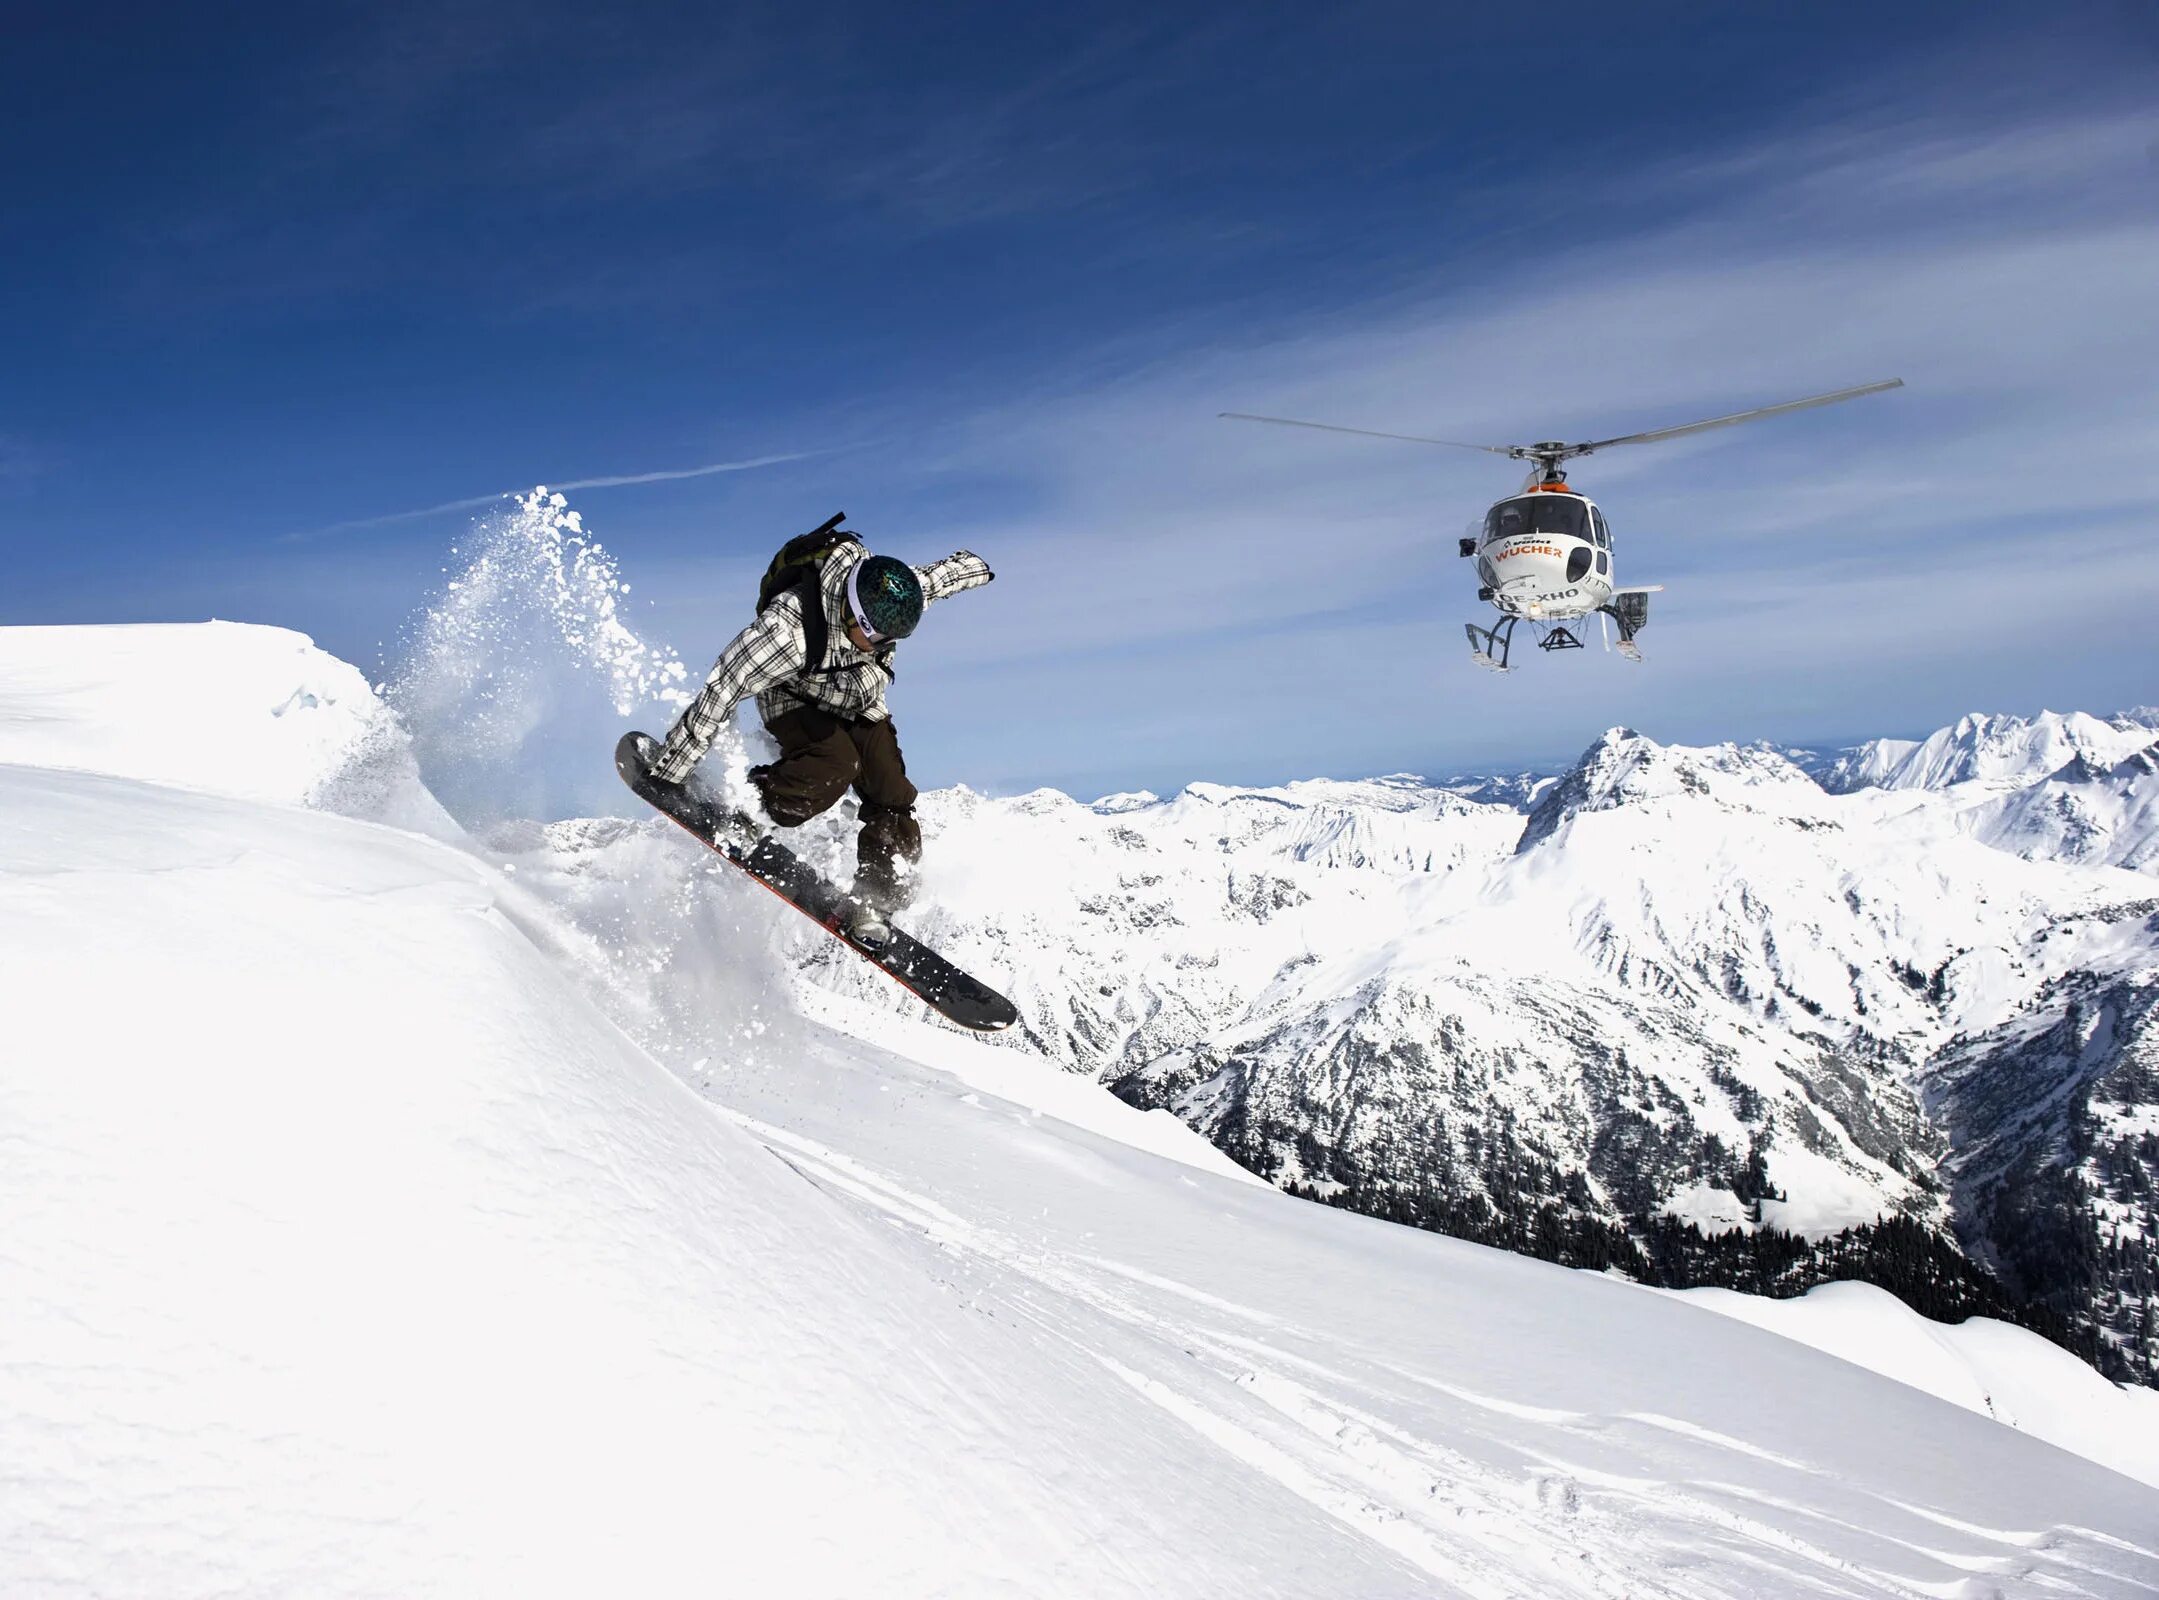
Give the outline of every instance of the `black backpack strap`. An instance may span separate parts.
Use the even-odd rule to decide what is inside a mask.
[[[823,667],[830,640],[830,627],[824,609],[820,566],[801,577],[791,592],[796,593],[802,614],[807,657],[806,671],[813,673],[825,671],[838,672],[848,669]],[[886,643],[871,651],[871,658],[889,680],[896,678],[893,656],[896,648],[895,643]]]
[[[812,567],[796,580],[790,591],[796,595],[801,613],[806,646],[805,672],[822,671],[829,642],[829,624],[824,610],[820,564]]]

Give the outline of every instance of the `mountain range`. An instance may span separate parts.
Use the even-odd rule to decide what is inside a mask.
[[[1024,1043],[1143,1107],[1168,1109],[1269,1182],[1332,1203],[1676,1286],[1720,1284],[1789,1294],[1828,1277],[1870,1277],[1936,1314],[2019,1315],[2117,1376],[2159,1376],[2157,1035],[2159,716],[2120,715],[1971,716],[1920,741],[1885,739],[1839,751],[1665,745],[1630,729],[1607,730],[1566,773],[1431,784],[1410,776],[1116,796],[1088,805],[1049,790],[1000,800],[953,788],[924,799],[932,842],[917,921],[923,935],[1008,988],[1024,1011]],[[892,1004],[876,980],[811,935],[791,947],[811,981]],[[842,819],[805,832],[811,855],[843,872],[849,835]]]

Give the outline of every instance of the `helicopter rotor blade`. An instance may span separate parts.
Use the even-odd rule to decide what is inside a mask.
[[[1894,378],[1783,403],[1678,426],[1647,431],[1568,447],[1569,455],[1580,455],[1617,445],[1658,441],[1729,426],[1760,418],[1822,406],[1902,387],[1903,380]]]
[[[1251,414],[1225,412],[1217,415],[1221,418],[1299,427],[1408,442],[1416,442],[1509,455],[1510,448],[1383,432],[1301,420]]]

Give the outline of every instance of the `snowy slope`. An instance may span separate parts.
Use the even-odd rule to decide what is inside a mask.
[[[2150,1484],[2159,1485],[2159,1391],[2111,1385],[2084,1362],[2024,1329],[1979,1317],[1953,1326],[1921,1317],[1883,1290],[1860,1283],[1832,1283],[1787,1300],[1714,1289],[1684,1290],[1684,1299],[1823,1351],[2038,1436]]]
[[[1164,1485],[1205,1475],[1209,1453],[1083,1352],[1051,1348],[941,1287],[931,1258],[838,1207],[683,1090],[571,993],[494,906],[486,873],[461,857],[355,824],[97,778],[8,770],[0,785],[9,838],[4,906],[13,1069],[0,1093],[12,1149],[5,1182],[9,1375],[4,1436],[15,1533],[0,1550],[0,1591],[398,1593],[420,1578],[437,1592],[660,1593],[718,1569],[775,1593],[984,1592],[1040,1583],[1149,1594],[1181,1586],[1304,1594],[1321,1579],[1385,1586],[1394,1564],[1326,1526],[1253,1516],[1233,1550],[1182,1551]],[[111,990],[129,999],[85,1028],[85,1005]]]
[[[0,1593],[32,1595],[936,1593],[1351,1595],[2140,1594],[2159,1584],[2159,1493],[1920,1391],[1651,1292],[1308,1205],[1141,1146],[1182,1137],[1099,1101],[1078,1126],[983,1085],[1019,1085],[1014,1053],[888,1021],[874,1044],[792,1014],[787,964],[718,934],[770,912],[738,884],[682,872],[679,836],[643,899],[551,900],[558,885],[402,832],[282,805],[21,762],[0,768],[0,971],[6,986],[0,1177]],[[667,1069],[625,1034],[663,1020],[663,991],[732,1010]],[[700,938],[655,945],[610,913],[687,917]],[[74,766],[104,728],[47,728]],[[219,766],[246,767],[261,729],[249,723]],[[677,981],[615,987],[640,958]],[[961,1046],[993,1065],[950,1071]]]
[[[204,624],[0,629],[0,762],[86,770],[254,799],[334,805],[341,810],[441,837],[457,829],[421,784],[411,755],[380,700],[357,669],[318,649],[305,636],[275,628],[215,622]]]

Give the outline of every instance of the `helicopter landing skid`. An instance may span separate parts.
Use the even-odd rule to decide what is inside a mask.
[[[1513,633],[1521,618],[1515,614],[1504,615],[1491,629],[1472,623],[1464,625],[1472,650],[1472,661],[1477,666],[1497,672],[1512,671],[1510,656]],[[1548,652],[1586,648],[1581,641],[1567,626],[1540,624],[1539,649]],[[1619,624],[1620,637],[1616,649],[1627,660],[1638,663],[1644,658],[1634,640],[1635,628],[1619,609],[1607,606],[1598,609]]]
[[[1611,618],[1618,624],[1620,636],[1616,649],[1627,660],[1638,664],[1644,659],[1633,638],[1639,622],[1631,620],[1627,609],[1609,605],[1599,608],[1602,614]],[[1636,607],[1635,616],[1640,617],[1640,610]],[[1643,597],[1635,596],[1637,602]]]
[[[1510,671],[1509,657],[1512,635],[1519,618],[1508,614],[1492,629],[1481,628],[1472,622],[1464,625],[1472,650],[1473,663],[1488,670],[1502,673]]]
[[[1498,672],[1511,671],[1510,655],[1513,633],[1521,618],[1514,614],[1507,614],[1493,628],[1482,628],[1475,624],[1464,624],[1472,649],[1472,660],[1476,665]],[[1584,648],[1581,642],[1565,625],[1539,623],[1538,649],[1547,652]]]

